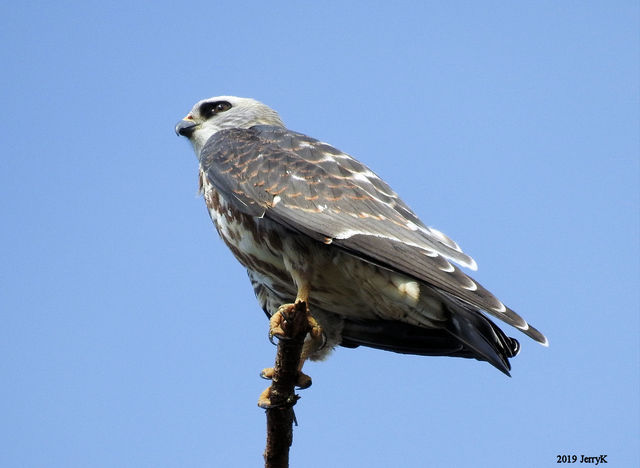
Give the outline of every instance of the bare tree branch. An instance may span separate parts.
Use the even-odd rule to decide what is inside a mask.
[[[266,448],[264,454],[265,468],[289,468],[289,450],[293,440],[293,425],[295,418],[293,407],[299,397],[295,393],[295,387],[299,374],[298,367],[305,337],[310,329],[307,313],[306,303],[300,302],[290,308],[286,315],[286,319],[281,326],[285,335],[279,340],[272,382],[269,393],[270,406],[266,409],[267,425],[267,435]]]

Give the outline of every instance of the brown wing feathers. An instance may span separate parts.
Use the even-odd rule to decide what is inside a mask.
[[[201,164],[211,183],[239,209],[254,216],[266,216],[320,241],[333,240],[333,244],[361,258],[414,277],[487,312],[521,330],[535,340],[545,344],[547,339],[517,314],[505,306],[488,291],[449,262],[447,258],[469,266],[473,261],[459,250],[455,243],[441,234],[436,237],[398,197],[393,190],[364,165],[329,145],[280,127],[258,126],[248,129],[233,129],[220,131],[207,142],[200,155]]]

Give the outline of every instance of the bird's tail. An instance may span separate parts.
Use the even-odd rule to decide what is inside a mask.
[[[509,376],[511,367],[508,359],[514,357],[519,353],[520,345],[516,339],[509,337],[497,326],[480,312],[462,304],[455,304],[455,310],[446,326],[447,331],[462,343],[463,347],[476,359],[488,362],[502,372]]]
[[[472,358],[488,362],[508,376],[510,369],[509,359],[518,353],[520,346],[516,339],[508,337],[493,322],[478,311],[469,308],[464,303],[447,304],[455,309],[443,328],[426,328],[397,321],[374,320],[360,321],[345,321],[342,333],[342,346],[349,347],[365,346],[399,353],[432,356],[446,356]]]

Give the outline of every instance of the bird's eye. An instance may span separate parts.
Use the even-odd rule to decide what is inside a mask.
[[[221,112],[223,112],[231,108],[232,106],[229,102],[225,101],[216,101],[214,102],[206,102],[201,105],[199,111],[201,116],[205,118],[209,118]]]
[[[223,112],[231,108],[231,104],[227,102],[220,102],[216,104],[216,111],[219,112]]]

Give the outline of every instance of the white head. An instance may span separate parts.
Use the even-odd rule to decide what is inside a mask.
[[[187,116],[176,125],[175,130],[177,134],[187,137],[191,142],[197,155],[208,139],[220,130],[234,128],[249,128],[255,125],[265,125],[284,126],[279,116],[274,110],[254,99],[229,96],[220,96],[202,100],[195,104]]]

